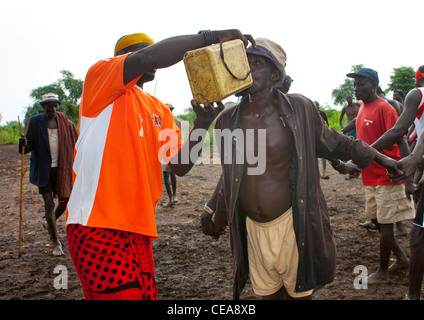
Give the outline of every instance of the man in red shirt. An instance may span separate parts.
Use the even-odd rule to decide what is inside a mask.
[[[410,219],[414,217],[414,207],[412,201],[406,197],[405,185],[393,182],[386,176],[387,170],[374,162],[362,171],[362,178],[365,191],[365,213],[376,225],[380,232],[380,263],[378,271],[371,275],[368,279],[368,283],[389,282],[389,271],[408,266],[408,260],[406,255],[399,245],[394,235],[393,224],[404,219]],[[357,138],[371,145],[397,122],[398,115],[393,107],[385,100],[377,95],[378,75],[376,71],[368,68],[363,68],[357,73],[350,73],[346,76],[354,79],[354,90],[356,98],[362,101],[356,121]],[[401,158],[400,151],[398,145],[393,145],[379,152],[389,157],[397,160]],[[392,249],[398,260],[389,268],[389,260]]]

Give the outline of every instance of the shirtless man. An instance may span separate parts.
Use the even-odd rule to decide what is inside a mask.
[[[343,130],[344,126],[343,123],[343,119],[346,114],[347,120],[347,124],[349,124],[352,120],[356,119],[357,113],[358,115],[360,105],[356,103],[353,102],[352,96],[349,92],[346,96],[347,106],[343,107],[339,118],[339,124],[344,133],[348,136],[353,136],[356,140],[356,128],[351,129],[348,131]],[[352,173],[345,179],[348,180],[352,179],[355,177]]]
[[[403,107],[404,101],[404,94],[403,90],[399,89],[395,89],[393,92],[393,100],[398,101],[400,104],[401,108],[401,112],[403,112],[404,106]]]
[[[168,207],[175,204],[179,202],[177,195],[176,196],[177,181],[175,173],[171,170],[169,168],[167,164],[162,164],[162,167],[163,179],[165,187],[168,196],[168,200],[169,201],[164,204],[163,203],[163,207]],[[174,121],[178,128],[181,130],[181,121],[178,117],[174,116]],[[174,108],[172,104],[166,104],[173,113]]]
[[[320,178],[316,154],[344,160],[352,159],[360,168],[366,167],[374,160],[394,172],[398,171],[392,160],[382,155],[362,142],[345,136],[326,125],[313,102],[300,94],[284,94],[274,88],[280,87],[285,74],[286,53],[279,45],[267,39],[256,39],[256,48],[247,48],[248,60],[254,84],[248,89],[240,103],[223,111],[216,122],[216,133],[225,130],[233,135],[230,140],[223,132],[217,139],[221,154],[222,174],[211,200],[206,205],[201,217],[203,232],[217,239],[228,224],[230,232],[233,261],[233,298],[238,300],[245,285],[249,272],[254,292],[264,299],[310,299],[314,288],[332,282],[335,274],[336,258],[336,249],[324,196],[320,186]],[[252,161],[251,154],[258,155],[256,162]],[[244,161],[239,161],[242,154]]]
[[[346,115],[348,122],[348,123],[356,118],[357,114],[358,114],[360,105],[356,103],[353,102],[352,96],[349,92],[346,96],[347,106],[343,107],[340,114],[339,123],[342,130],[344,128],[343,121],[344,116]],[[346,133],[346,135],[355,137],[356,139],[356,129],[354,129]]]

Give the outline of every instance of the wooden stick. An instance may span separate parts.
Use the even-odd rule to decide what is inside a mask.
[[[20,195],[20,214],[19,235],[19,257],[23,256],[22,255],[21,251],[22,235],[22,223],[23,219],[22,208],[23,188],[23,178],[25,174],[24,167],[24,162],[25,146],[22,146],[21,153],[22,153],[21,162],[21,174]],[[26,128],[25,129],[25,133],[23,137],[26,137],[28,128],[29,127],[29,123],[31,116],[29,116]],[[20,131],[21,138],[22,136],[22,129],[19,116],[18,115],[18,119]]]

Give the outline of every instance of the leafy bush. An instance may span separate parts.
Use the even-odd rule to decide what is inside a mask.
[[[0,145],[12,143],[16,143],[17,144],[19,140],[20,134],[19,124],[18,121],[9,121],[11,122],[7,122],[5,126],[0,126]]]
[[[329,127],[333,128],[338,131],[340,131],[341,130],[339,122],[339,118],[341,113],[341,111],[334,109],[333,110],[330,106],[323,104],[325,105],[320,106],[320,110],[325,112],[329,123]]]

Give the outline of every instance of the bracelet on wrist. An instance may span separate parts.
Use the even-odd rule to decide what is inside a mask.
[[[213,42],[212,31],[210,30],[202,30],[197,33],[199,34],[203,34],[203,35],[205,39],[205,46],[208,46],[212,44]]]
[[[337,163],[330,161],[329,161],[331,165],[336,166],[334,167],[338,167],[342,165],[343,163],[339,158],[338,162],[339,163]]]
[[[206,203],[204,206],[204,210],[211,215],[212,215],[216,212],[210,208]]]

